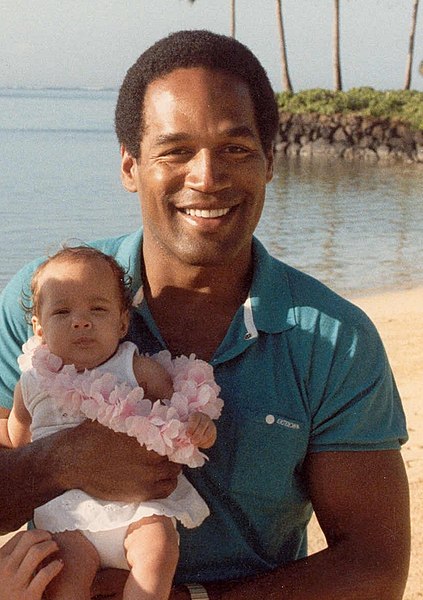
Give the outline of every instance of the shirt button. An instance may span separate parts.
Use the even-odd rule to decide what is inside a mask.
[[[265,419],[266,423],[270,425],[274,423],[275,421],[275,416],[270,414],[265,417]]]

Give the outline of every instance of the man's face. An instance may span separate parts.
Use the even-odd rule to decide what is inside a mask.
[[[137,191],[141,202],[144,231],[144,253],[146,258],[161,253],[168,260],[199,266],[216,266],[234,263],[251,252],[251,238],[261,215],[265,193],[265,186],[272,176],[272,157],[263,151],[255,119],[253,104],[246,84],[230,75],[201,68],[176,70],[149,85],[146,92],[143,117],[144,131],[140,149],[140,157],[137,162],[124,151],[122,163],[124,186],[131,191]]]

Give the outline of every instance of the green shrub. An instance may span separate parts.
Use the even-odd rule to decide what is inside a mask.
[[[306,113],[317,113],[327,115],[338,113],[352,113],[367,116],[401,121],[408,124],[414,129],[423,129],[423,92],[398,90],[378,91],[370,87],[362,87],[339,92],[323,89],[312,89],[301,91],[297,93],[284,92],[277,94],[278,107],[285,112],[297,114]]]

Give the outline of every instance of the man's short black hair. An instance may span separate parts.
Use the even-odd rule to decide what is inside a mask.
[[[278,125],[278,111],[274,93],[266,73],[256,56],[245,46],[235,39],[203,30],[188,30],[174,33],[158,41],[144,52],[127,72],[119,92],[115,115],[115,127],[118,140],[134,158],[139,159],[140,143],[143,132],[142,118],[144,109],[144,99],[147,87],[153,81],[162,77],[179,68],[203,67],[228,73],[244,81],[248,86],[254,107],[256,121],[263,149],[267,152],[271,149]]]

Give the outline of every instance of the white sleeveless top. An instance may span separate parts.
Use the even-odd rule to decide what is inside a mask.
[[[32,441],[59,431],[80,424],[85,418],[82,414],[75,417],[68,415],[65,410],[59,408],[46,390],[38,384],[38,375],[36,369],[31,369],[21,374],[21,386],[24,403],[32,418],[31,431]],[[102,374],[108,372],[114,374],[120,382],[125,382],[134,387],[138,386],[133,370],[133,362],[134,354],[139,352],[137,346],[131,342],[123,342],[118,348],[115,354],[107,361],[95,369]]]
[[[81,490],[70,490],[35,510],[34,521],[36,526],[54,532],[69,530],[107,531],[126,526],[144,517],[156,514],[177,518],[187,528],[197,527],[209,514],[209,510],[205,502],[184,476],[180,475],[177,488],[168,498],[140,503],[111,502],[93,498]],[[84,420],[84,416],[70,417],[64,410],[59,408],[49,394],[38,385],[38,376],[34,368],[22,373],[21,384],[24,403],[32,417],[32,439],[37,439],[61,430],[75,426]],[[133,359],[138,350],[134,343],[124,341],[110,359],[95,369],[103,373],[113,373],[120,382],[125,382],[134,387],[138,385],[133,370]]]

